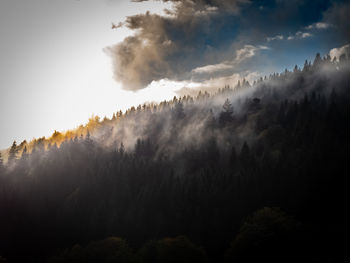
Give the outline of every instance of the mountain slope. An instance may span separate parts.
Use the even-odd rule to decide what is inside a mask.
[[[350,72],[349,61],[331,62],[329,58],[322,59],[317,56],[313,65],[306,63],[304,69],[272,75],[267,80],[260,80],[251,87],[246,81],[233,88],[226,87],[215,94],[201,94],[195,99],[188,96],[168,102],[131,109],[111,120],[91,120],[89,124],[74,132],[71,139],[58,139],[58,132],[48,139],[42,138],[31,145],[31,153],[25,153],[18,157],[23,148],[13,148],[8,164],[1,168],[0,211],[6,211],[0,222],[0,253],[13,262],[39,262],[55,253],[55,249],[70,247],[77,243],[84,245],[91,241],[113,236],[125,238],[133,248],[137,249],[148,240],[181,235],[185,235],[205,249],[210,259],[214,262],[221,260],[230,243],[235,237],[244,218],[265,206],[278,207],[302,221],[306,230],[287,244],[294,255],[290,260],[306,261],[313,257],[322,262],[341,254],[338,229],[345,229],[346,172],[349,168]],[[308,254],[304,255],[307,240],[309,248]],[[287,257],[281,252],[275,251],[279,257]],[[305,245],[302,249],[296,243]]]

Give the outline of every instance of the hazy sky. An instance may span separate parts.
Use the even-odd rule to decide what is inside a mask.
[[[64,130],[74,128],[80,124],[85,123],[92,114],[111,116],[113,112],[147,100],[153,99],[147,94],[137,94],[122,90],[119,84],[113,80],[110,59],[103,50],[106,46],[114,44],[122,40],[126,35],[130,34],[130,30],[123,28],[116,30],[111,30],[111,24],[124,20],[126,16],[149,10],[161,12],[164,7],[162,3],[131,3],[127,0],[110,1],[105,0],[0,0],[0,121],[1,125],[0,148],[8,147],[15,139],[18,143],[24,139],[30,140],[34,137],[48,136],[55,130]],[[163,89],[157,96],[166,97],[171,96]]]
[[[238,79],[245,77],[251,80],[264,74],[303,64],[305,59],[312,59],[316,52],[326,55],[331,48],[344,46],[349,43],[348,1],[318,0],[262,0],[258,1],[238,0],[219,0],[169,1],[88,0],[0,0],[0,121],[1,125],[0,140],[0,149],[10,146],[13,140],[19,142],[42,136],[49,136],[55,130],[68,130],[85,123],[92,114],[110,117],[113,112],[147,101],[158,101],[171,98],[183,87],[216,86],[235,83]],[[119,29],[111,29],[111,22],[124,22]]]

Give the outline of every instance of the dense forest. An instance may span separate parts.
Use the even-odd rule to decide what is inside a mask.
[[[186,96],[156,104],[145,104],[113,115],[112,119],[93,117],[87,124],[66,133],[55,132],[51,137],[11,145],[6,158],[0,158],[0,262],[217,262],[337,262],[345,255],[346,247],[342,241],[348,222],[346,214],[348,187],[346,180],[350,166],[350,58],[344,55],[337,59],[317,55],[313,63],[306,61],[304,67],[274,74],[251,83],[244,80],[232,87],[227,86],[212,94],[200,92],[197,97]]]

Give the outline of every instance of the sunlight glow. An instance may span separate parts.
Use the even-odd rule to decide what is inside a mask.
[[[25,139],[30,140],[35,137],[50,136],[55,130],[62,131],[75,128],[81,124],[86,123],[91,115],[108,116],[119,110],[124,110],[133,105],[145,102],[142,100],[160,100],[163,95],[169,95],[162,91],[158,93],[155,89],[147,96],[147,90],[138,93],[128,92],[121,89],[120,85],[113,80],[110,58],[102,51],[106,46],[115,45],[133,32],[125,27],[111,29],[112,23],[118,24],[128,16],[149,10],[153,13],[164,13],[162,9],[171,7],[169,3],[155,2],[134,3],[127,0],[116,1],[108,0],[102,0],[74,1],[70,0],[52,1],[36,0],[25,2],[17,0],[13,0],[13,4],[3,3],[0,9],[0,31],[4,37],[0,44],[0,72],[2,77],[0,81],[0,121],[4,124],[0,140],[0,150],[9,147],[15,139],[18,143]]]

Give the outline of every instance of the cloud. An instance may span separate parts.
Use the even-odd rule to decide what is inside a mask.
[[[257,63],[252,62],[248,63],[253,56],[257,61],[260,56],[255,56],[259,50],[268,49],[263,43],[274,41],[311,38],[312,34],[304,28],[308,27],[318,29],[324,28],[331,24],[337,25],[331,18],[336,11],[327,11],[327,19],[320,20],[321,15],[331,4],[331,0],[327,0],[321,5],[312,0],[274,1],[267,1],[261,9],[261,1],[245,0],[159,0],[171,4],[171,8],[165,10],[162,15],[148,12],[127,17],[121,24],[135,33],[121,42],[105,48],[105,52],[112,58],[113,70],[115,80],[121,83],[124,89],[135,91],[145,88],[153,81],[164,79],[175,81],[185,81],[193,78],[197,81],[227,76],[248,69],[244,66],[256,67]],[[280,34],[281,32],[297,32],[293,35]],[[226,59],[234,54],[236,56],[231,60]],[[135,0],[132,2],[143,2],[148,0]],[[280,49],[287,44],[281,43]],[[238,63],[243,69],[237,68]]]
[[[232,69],[233,66],[228,64],[222,63],[218,64],[212,65],[207,65],[202,67],[198,67],[193,70],[194,73],[211,73],[224,70],[231,69]]]
[[[318,22],[313,24],[307,26],[307,27],[304,28],[308,30],[317,29],[327,29],[331,27],[332,27],[332,25],[328,23],[322,22]]]
[[[204,74],[208,74],[215,73],[220,71],[224,71],[234,69],[240,65],[243,62],[250,58],[254,57],[257,53],[258,51],[263,50],[268,50],[269,48],[265,46],[261,46],[245,45],[244,47],[236,50],[236,56],[230,61],[225,61],[218,64],[210,65],[209,65],[198,67],[192,70],[193,73]]]
[[[283,40],[284,38],[284,36],[282,35],[277,35],[273,37],[267,37],[267,40],[268,42],[276,40]]]
[[[261,46],[245,45],[244,48],[237,50],[236,55],[234,62],[238,64],[245,60],[254,56],[255,54],[256,56],[256,52],[260,50],[268,50],[269,48],[265,46]]]
[[[295,36],[299,38],[307,38],[312,36],[312,34],[311,33],[298,31]]]
[[[311,33],[299,31],[295,33],[295,35],[288,36],[287,39],[287,40],[302,39],[308,38],[314,36]]]
[[[281,40],[288,39],[286,40],[301,39],[308,38],[314,35],[308,32],[297,31],[294,35],[289,35],[291,36],[286,37],[280,34],[273,37],[268,37],[266,38],[267,42],[273,41],[276,40]],[[322,30],[331,28],[333,25],[329,23],[323,22],[317,22],[304,27],[307,30]]]
[[[114,78],[118,81],[122,83],[124,89],[133,90],[138,90],[143,88],[150,84],[153,80],[159,80],[165,78],[177,80],[183,80],[193,68],[197,67],[204,63],[200,60],[205,60],[205,55],[210,53],[211,49],[211,45],[206,44],[211,37],[221,37],[220,24],[214,21],[219,16],[235,16],[239,11],[240,6],[248,2],[244,0],[225,1],[219,0],[210,0],[184,1],[172,0],[173,4],[173,8],[166,11],[166,16],[157,15],[149,12],[128,17],[123,24],[136,33],[132,36],[128,37],[118,44],[105,48],[105,52],[112,58],[114,71]],[[143,2],[141,0],[133,2]]]
[[[347,42],[350,41],[350,21],[349,17],[350,11],[350,4],[347,0],[346,2],[339,2],[341,3],[334,2],[333,4],[324,14],[323,22],[333,25],[336,29],[337,33],[337,37],[341,37],[341,41],[342,40]]]
[[[117,29],[123,27],[124,25],[124,23],[122,22],[117,23],[119,24],[112,23],[112,24],[111,28],[113,29]]]
[[[199,82],[191,82],[187,81],[179,82],[176,83],[167,81],[167,83],[175,85],[179,88],[175,92],[177,95],[182,96],[187,95],[196,96],[200,90],[202,92],[215,93],[220,88],[224,87],[225,85],[229,85],[232,87],[236,86],[236,84],[244,79],[252,85],[253,81],[259,79],[262,75],[261,73],[253,71],[245,71],[240,73],[234,73],[230,75],[214,78]],[[163,82],[164,84],[164,79]],[[158,81],[161,82],[163,81]]]
[[[330,55],[332,59],[333,59],[335,56],[338,60],[340,56],[344,54],[347,56],[350,56],[350,44],[346,44],[348,45],[345,45],[339,48],[334,48],[330,50],[329,55]]]

